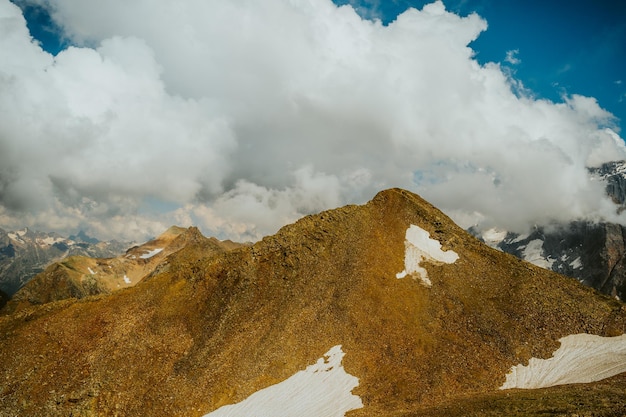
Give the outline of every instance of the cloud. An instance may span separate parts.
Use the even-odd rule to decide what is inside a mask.
[[[518,65],[522,62],[521,61],[518,57],[519,52],[519,48],[514,50],[510,50],[506,52],[505,62],[507,62],[513,65]]]
[[[364,18],[371,20],[379,20],[384,21],[384,14],[381,9],[381,0],[345,0],[338,3],[343,3],[348,4],[356,11],[358,15]]]
[[[479,65],[469,44],[486,29],[486,22],[475,14],[464,17],[446,11],[441,1],[407,11],[387,26],[361,18],[350,6],[337,7],[328,0],[247,2],[187,0],[180,2],[65,0],[31,0],[50,9],[56,22],[75,46],[52,57],[31,40],[19,9],[7,0],[0,0],[0,78],[0,225],[7,228],[30,227],[74,232],[79,226],[103,238],[145,238],[174,223],[199,225],[204,233],[237,239],[256,239],[305,214],[349,203],[363,203],[383,188],[399,186],[419,193],[461,221],[473,221],[515,229],[552,220],[615,215],[599,183],[588,180],[585,165],[626,157],[622,139],[611,129],[612,117],[591,98],[573,95],[558,103],[531,98],[520,83],[494,63]],[[153,202],[168,210],[145,210]]]

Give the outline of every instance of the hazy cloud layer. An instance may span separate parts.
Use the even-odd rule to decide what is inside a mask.
[[[256,239],[307,213],[370,199],[378,190],[398,185],[421,194],[466,226],[475,222],[520,230],[532,224],[583,217],[619,220],[599,181],[589,181],[585,166],[626,157],[623,141],[612,129],[612,117],[591,98],[573,95],[559,103],[537,100],[497,64],[478,65],[468,44],[488,26],[477,14],[463,17],[447,12],[441,2],[406,12],[388,26],[360,18],[350,6],[337,7],[329,0],[206,1],[88,0],[24,0],[51,8],[54,18],[74,45],[53,58],[31,40],[19,8],[6,0],[0,0],[0,228],[30,227],[67,232],[82,228],[102,238],[142,238],[159,233],[173,223],[200,226],[204,233],[237,239]]]

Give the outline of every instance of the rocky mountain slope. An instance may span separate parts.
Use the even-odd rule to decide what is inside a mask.
[[[583,283],[604,293],[622,300],[626,299],[626,228],[618,224],[577,221],[566,225],[554,225],[549,228],[537,227],[529,234],[521,235],[513,233],[485,233],[481,236],[484,241],[497,248],[534,264],[577,279]]]
[[[554,224],[547,227],[537,227],[530,233],[522,235],[503,231],[490,230],[482,233],[471,229],[469,231],[490,245],[534,264],[574,278],[606,294],[626,301],[626,227],[619,224],[604,222],[575,221],[568,224]],[[589,169],[594,180],[606,182],[606,191],[616,204],[616,211],[623,211],[626,200],[626,161],[605,163],[600,167]]]
[[[167,264],[166,257],[192,243],[206,240],[207,252],[222,252],[235,248],[241,245],[228,241],[222,242],[214,238],[206,239],[195,226],[188,229],[173,226],[156,238],[139,246],[134,246],[120,256],[108,258],[95,258],[83,256],[70,256],[52,264],[32,279],[13,296],[1,313],[9,314],[31,305],[38,305],[70,298],[81,298],[92,295],[107,294],[120,289],[132,286],[151,273]]]
[[[0,229],[0,290],[9,296],[16,292],[38,273],[43,271],[49,264],[69,256],[78,255],[98,258],[113,257],[122,253],[131,245],[115,241],[107,242],[100,242],[87,236],[83,232],[69,238],[64,238],[54,233],[46,233],[34,231],[27,228],[19,231],[9,232]]]
[[[251,246],[220,253],[212,252],[206,239],[195,241],[169,256],[166,264],[135,286],[106,295],[59,301],[31,307],[0,318],[0,415],[59,416],[71,415],[168,416],[238,415],[250,400],[269,407],[268,398],[274,398],[273,410],[297,409],[300,416],[402,416],[437,415],[438,410],[464,403],[466,415],[482,415],[480,410],[500,410],[522,404],[542,412],[566,399],[583,404],[587,399],[577,385],[529,391],[501,390],[514,366],[528,364],[531,358],[549,358],[559,347],[561,338],[582,333],[610,337],[626,333],[626,306],[575,281],[486,246],[452,223],[444,214],[414,194],[396,189],[382,192],[366,205],[344,207],[304,218]],[[586,386],[596,390],[594,400],[606,404],[593,412],[625,412],[622,377]],[[288,401],[294,388],[304,382],[304,402],[297,406]],[[611,337],[619,346],[612,355],[622,355],[626,345]],[[601,369],[604,362],[595,357],[594,364]],[[324,384],[333,387],[331,393],[323,390]]]
[[[624,206],[626,203],[626,161],[615,161],[605,163],[598,167],[590,168],[590,173],[598,180],[606,182],[606,193],[612,198],[614,202],[620,206]]]

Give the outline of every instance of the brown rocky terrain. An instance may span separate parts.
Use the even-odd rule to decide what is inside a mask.
[[[534,390],[523,390],[501,391],[484,394],[460,397],[414,413],[399,414],[404,416],[437,417],[462,416],[471,417],[543,417],[547,416],[560,417],[621,417],[626,416],[626,373],[611,378],[591,384],[582,384],[566,385]]]
[[[0,415],[59,416],[73,415],[142,416],[201,416],[224,405],[241,401],[256,391],[286,379],[317,360],[334,345],[343,345],[345,371],[360,379],[353,393],[361,397],[364,407],[350,412],[348,416],[501,415],[510,397],[518,415],[539,415],[561,405],[587,396],[579,385],[527,391],[498,391],[511,367],[535,357],[548,358],[559,346],[558,338],[581,332],[612,337],[626,332],[626,306],[571,279],[532,265],[482,244],[421,198],[402,189],[383,191],[364,206],[349,206],[306,217],[253,245],[225,252],[213,252],[211,241],[199,239],[189,242],[135,286],[108,294],[30,306],[0,319]],[[428,287],[415,275],[398,280],[395,275],[405,269],[405,234],[410,225],[419,226],[441,243],[443,251],[454,250],[460,257],[454,263],[424,262],[432,286]],[[622,377],[593,384],[599,404],[603,395],[607,404],[594,415],[617,415],[624,401]]]

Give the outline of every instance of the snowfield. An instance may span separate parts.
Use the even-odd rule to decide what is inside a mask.
[[[415,225],[411,225],[407,230],[405,236],[405,269],[401,272],[396,274],[396,278],[400,279],[412,274],[417,273],[425,285],[429,287],[432,285],[427,272],[420,264],[424,260],[450,264],[454,263],[459,257],[457,253],[451,250],[446,251],[442,251],[440,242],[430,238],[429,232]]]
[[[537,266],[541,267],[545,269],[551,269],[554,261],[543,256],[543,241],[539,239],[531,240],[524,249],[522,254],[522,258],[527,261]]]
[[[362,408],[361,398],[352,394],[351,390],[358,386],[358,378],[346,373],[341,363],[344,354],[341,349],[341,344],[331,348],[324,356],[328,359],[320,358],[316,363],[299,372],[282,382],[259,391],[253,394],[245,400],[237,404],[224,406],[204,416],[206,417],[343,417],[347,411]]]
[[[15,233],[9,233],[7,234],[10,239],[16,241],[20,243],[25,243],[23,239],[21,239],[20,235]]]
[[[47,238],[39,239],[38,240],[38,244],[40,240],[43,244],[49,245],[52,245],[59,242],[63,242],[64,240],[63,238],[53,237],[45,237]]]
[[[510,373],[506,375],[506,381],[500,389],[524,388],[528,389],[541,388],[564,384],[583,383],[598,381],[621,373],[626,372],[626,334],[616,337],[603,337],[586,334],[575,334],[560,339],[561,345],[552,358],[544,359],[531,358],[527,366],[519,365],[512,367]]]
[[[492,247],[496,247],[500,243],[506,238],[508,232],[505,230],[500,230],[495,228],[491,228],[483,232],[482,237],[484,241],[488,246]]]
[[[155,249],[145,253],[140,256],[141,259],[148,259],[158,254],[159,253],[164,249],[162,248],[157,248]]]

